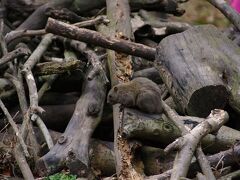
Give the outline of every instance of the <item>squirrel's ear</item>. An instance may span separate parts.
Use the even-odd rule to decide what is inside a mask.
[[[118,89],[118,87],[114,87],[114,89],[112,90],[117,91]]]

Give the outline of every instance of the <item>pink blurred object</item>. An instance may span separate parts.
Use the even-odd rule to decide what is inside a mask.
[[[240,0],[232,0],[231,3],[231,7],[233,8],[238,12],[240,12]]]

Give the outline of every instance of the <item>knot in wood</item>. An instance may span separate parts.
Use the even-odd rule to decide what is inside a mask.
[[[75,153],[71,150],[69,150],[68,154],[68,158],[72,160],[74,160],[76,157]]]
[[[60,144],[62,144],[66,142],[67,141],[67,137],[66,137],[63,135],[59,137],[58,142]]]

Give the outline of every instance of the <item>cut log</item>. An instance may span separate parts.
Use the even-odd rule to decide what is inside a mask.
[[[240,53],[240,49],[217,29],[211,25],[207,25],[203,26],[198,26],[185,31],[185,32],[169,36],[162,40],[157,49],[156,59],[155,64],[158,69],[163,80],[167,86],[176,104],[177,104],[181,107],[182,111],[190,115],[205,117],[209,114],[211,110],[217,108],[222,110],[228,102],[229,98],[229,89],[231,91],[233,101],[239,104],[240,96],[236,93],[239,86],[239,78],[240,64],[239,59]],[[226,86],[231,86],[228,90]]]

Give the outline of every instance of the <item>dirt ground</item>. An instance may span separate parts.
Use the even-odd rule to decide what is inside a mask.
[[[188,22],[192,24],[204,24],[208,23],[209,24],[213,24],[219,27],[225,27],[229,26],[229,21],[222,15],[220,11],[219,11],[213,6],[205,0],[189,0],[188,2],[183,4],[182,6],[186,11],[186,12],[182,17],[176,18],[179,19],[182,21]]]

